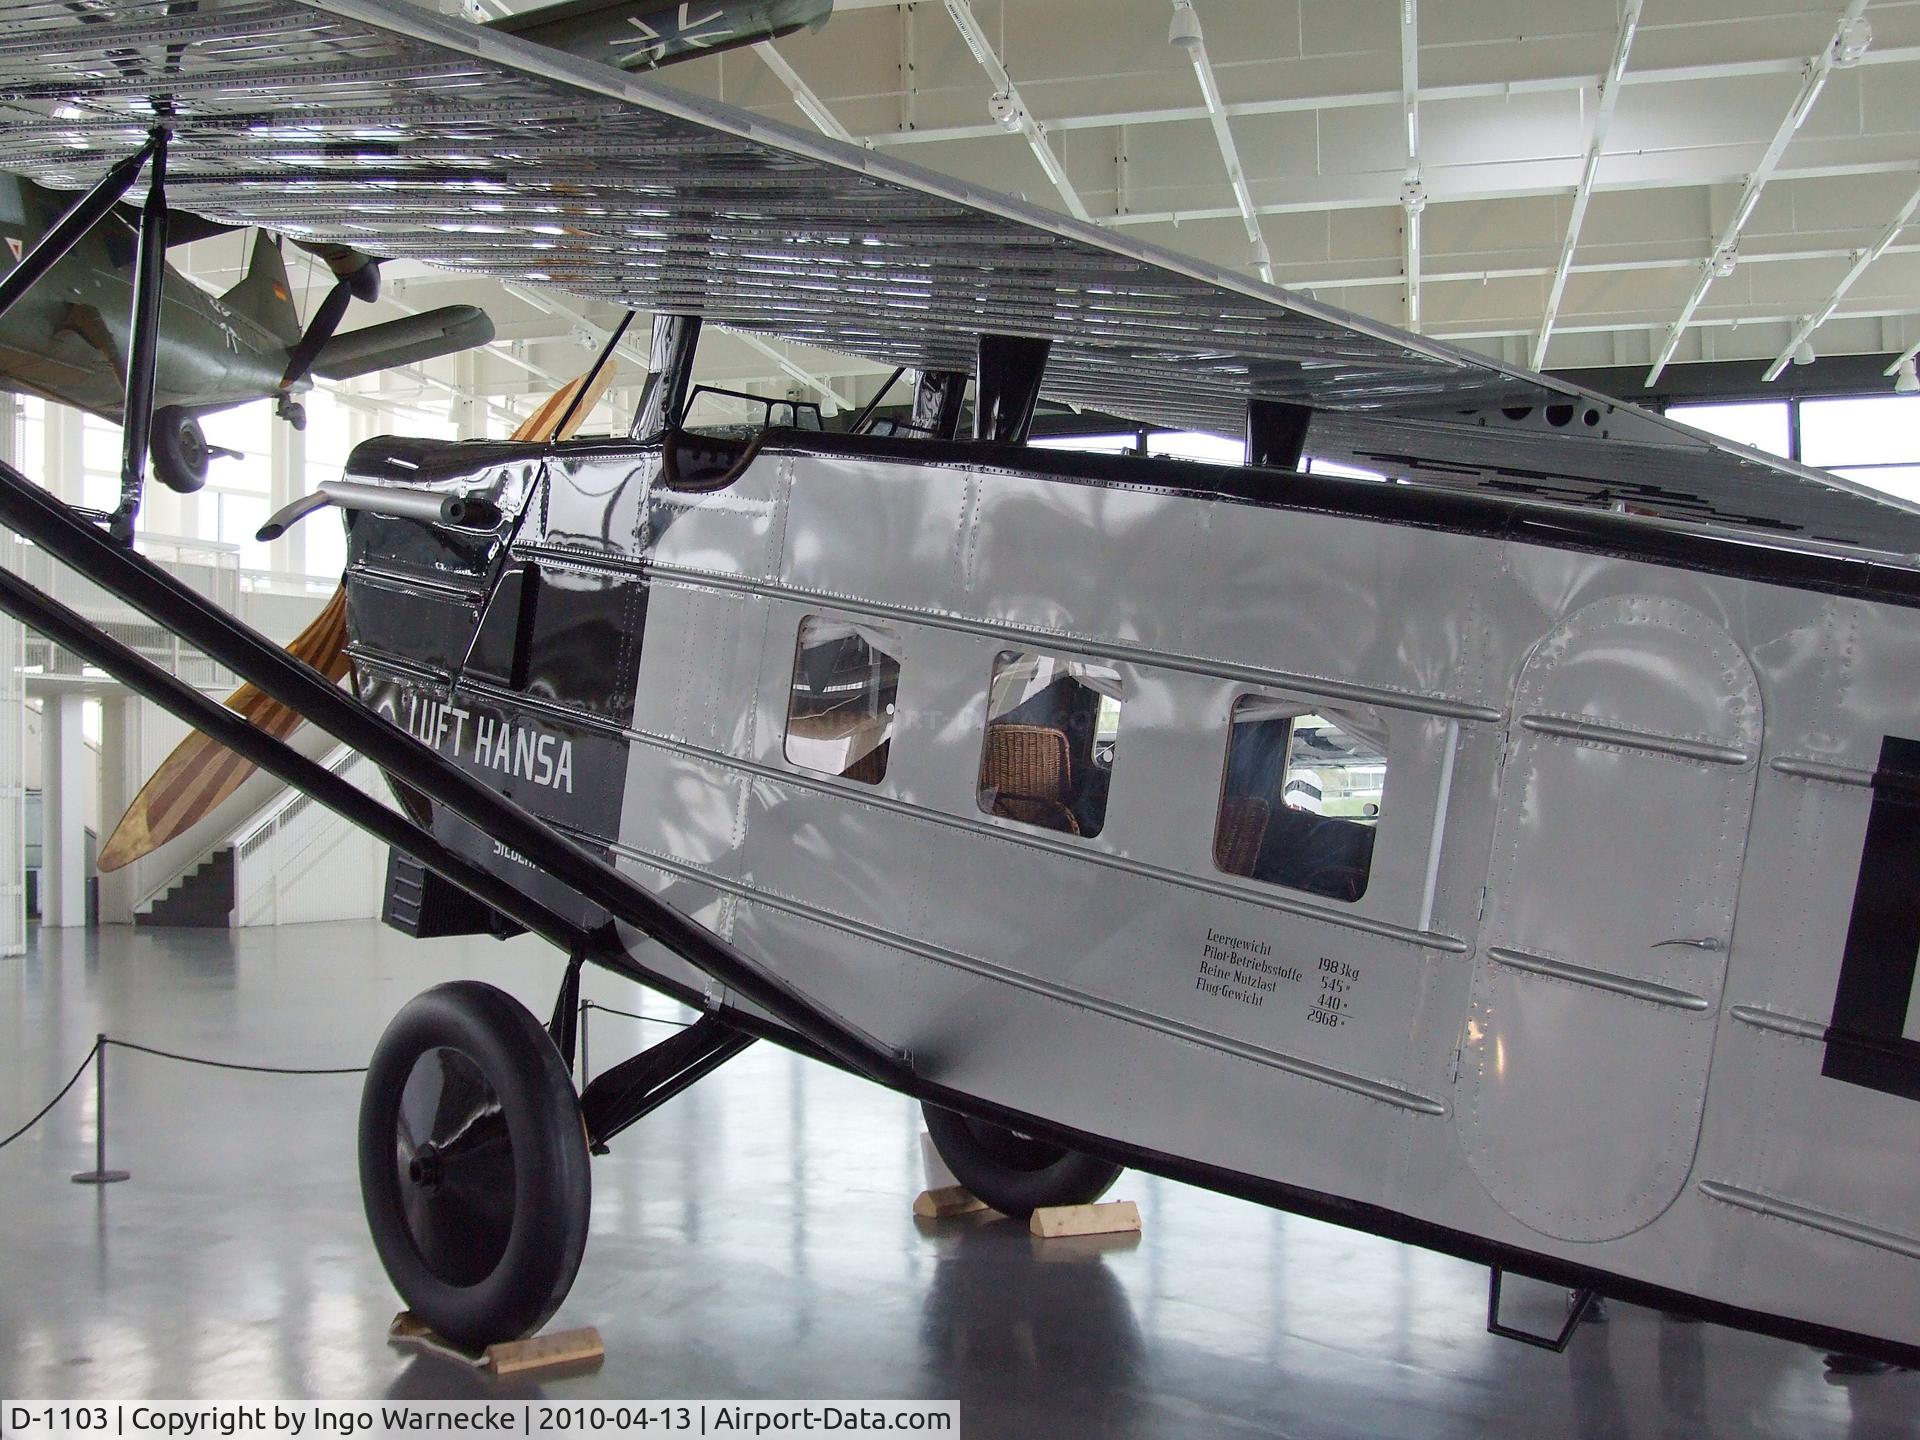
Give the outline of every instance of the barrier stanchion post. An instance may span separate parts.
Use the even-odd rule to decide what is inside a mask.
[[[96,1080],[96,1121],[95,1125],[96,1165],[93,1171],[76,1173],[70,1177],[75,1184],[104,1185],[128,1180],[131,1173],[123,1170],[108,1170],[106,1163],[107,1125],[107,1086],[106,1063],[109,1041],[107,1035],[99,1034],[96,1039],[94,1063]]]

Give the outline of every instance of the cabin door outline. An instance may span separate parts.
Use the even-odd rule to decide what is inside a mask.
[[[1554,628],[1521,666],[1506,734],[1486,899],[1456,1086],[1456,1124],[1468,1165],[1500,1208],[1537,1232],[1574,1242],[1616,1239],[1651,1224],[1683,1192],[1697,1148],[1756,785],[1763,705],[1751,663],[1723,627],[1691,607],[1665,598],[1627,596],[1591,603]]]

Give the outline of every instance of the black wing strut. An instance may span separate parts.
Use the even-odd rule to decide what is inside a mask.
[[[8,464],[0,463],[0,521],[390,772],[520,854],[574,893],[646,935],[752,1003],[849,1068],[892,1087],[906,1086],[914,1078],[909,1058],[810,998],[780,976],[666,904],[601,860],[364,705],[320,674],[130,549],[123,548]]]

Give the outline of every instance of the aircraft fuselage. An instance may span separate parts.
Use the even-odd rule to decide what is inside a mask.
[[[769,432],[757,448],[671,471],[659,445],[588,441],[558,447],[375,441],[355,452],[351,478],[486,495],[504,516],[490,533],[355,513],[348,593],[357,683],[373,705],[856,1024],[915,1056],[931,1084],[1122,1147],[1139,1164],[1461,1254],[1558,1266],[1764,1328],[1920,1344],[1920,1023],[1911,1006],[1920,912],[1898,867],[1920,845],[1917,574],[1851,550],[1760,545],[1728,533],[1373,482],[991,446]],[[514,886],[545,882],[509,850],[442,814],[435,827]],[[701,974],[629,931],[633,954],[680,994],[712,993]]]

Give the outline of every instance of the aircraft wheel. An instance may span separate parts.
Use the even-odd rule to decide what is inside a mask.
[[[204,484],[208,475],[210,451],[198,419],[182,407],[170,406],[157,410],[152,417],[149,448],[156,478],[172,490],[182,494],[198,491]]]
[[[1121,1173],[1121,1166],[930,1104],[923,1104],[923,1117],[938,1152],[958,1181],[970,1192],[993,1209],[1011,1217],[1026,1218],[1037,1208],[1093,1203],[1110,1188]]]
[[[575,1277],[584,1251],[590,1212],[589,1156],[579,1106],[565,1065],[540,1022],[511,996],[480,981],[455,981],[424,992],[402,1008],[377,1045],[366,1077],[359,1123],[359,1161],[364,1205],[377,1252],[401,1297],[416,1316],[449,1340],[475,1347],[523,1337],[537,1330],[561,1304]]]

